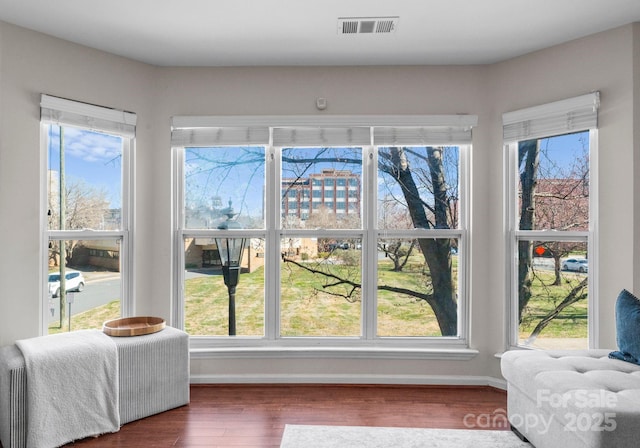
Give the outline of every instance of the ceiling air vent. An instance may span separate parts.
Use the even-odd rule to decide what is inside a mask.
[[[390,34],[396,32],[398,21],[398,17],[378,17],[362,18],[351,17],[347,18],[338,18],[338,34],[345,35],[368,34]]]

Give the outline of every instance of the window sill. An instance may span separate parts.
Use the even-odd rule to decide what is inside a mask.
[[[437,348],[391,347],[316,347],[292,346],[264,347],[214,347],[190,348],[191,359],[226,358],[328,358],[361,359],[403,359],[467,361],[472,359],[478,355],[479,351],[474,349],[457,347]]]

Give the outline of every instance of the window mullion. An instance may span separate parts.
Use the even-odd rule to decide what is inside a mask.
[[[468,242],[468,238],[470,225],[470,213],[469,213],[471,201],[470,188],[470,171],[472,153],[469,145],[460,146],[459,159],[459,189],[458,200],[460,205],[459,210],[459,219],[457,228],[460,232],[458,239],[458,260],[463,260],[463,262],[458,264],[458,274],[457,285],[459,296],[467,299],[458,301],[458,336],[464,340],[468,340],[469,335],[470,305],[469,307],[471,293],[470,288],[469,263],[464,260],[470,260],[470,246]]]
[[[38,297],[40,297],[38,318],[39,322],[40,334],[45,335],[48,331],[45,293],[48,289],[46,280],[48,277],[49,262],[47,254],[50,239],[48,233],[48,212],[49,208],[48,197],[48,182],[40,182],[40,205],[41,209],[39,217],[40,219],[40,258],[41,262],[40,267]],[[47,124],[41,123],[40,128],[40,149],[41,153],[40,160],[40,179],[47,179],[47,174],[49,161],[47,148],[48,142],[47,132],[48,128]]]
[[[590,200],[589,213],[590,230],[588,244],[592,266],[592,272],[599,272],[599,237],[598,226],[599,200]],[[590,198],[599,198],[599,168],[598,129],[591,129],[589,133],[589,149],[590,177],[589,192]],[[599,307],[599,294],[591,294],[589,300],[588,338],[589,348],[600,348],[599,342],[600,338],[598,313]],[[595,275],[589,275],[589,291],[599,291],[599,276]]]
[[[527,240],[534,240],[543,242],[548,241],[587,241],[590,232],[584,231],[549,231],[543,230],[539,231],[521,230],[515,230],[514,235],[516,241]]]
[[[368,147],[364,152],[366,166],[363,171],[364,175],[363,183],[366,187],[364,196],[362,225],[364,232],[363,237],[362,268],[362,314],[363,318],[362,327],[362,337],[366,340],[376,339],[377,333],[377,235],[376,231],[377,225],[376,207],[377,203],[377,190],[376,186],[377,176],[377,152],[374,147]]]
[[[122,238],[120,241],[120,268],[122,273],[126,273],[126,275],[121,276],[121,315],[127,317],[135,314],[135,304],[132,299],[133,295],[133,273],[132,275],[133,264],[130,258],[130,254],[132,253],[131,232],[124,230]]]
[[[171,322],[174,327],[185,330],[185,291],[184,287],[185,275],[185,259],[184,249],[186,236],[184,233],[184,199],[185,194],[184,165],[185,150],[182,148],[173,148],[173,162],[175,170],[175,175],[173,195],[174,207],[174,218],[173,227],[175,236],[174,240],[172,260],[174,264],[175,279],[172,288],[174,298]]]
[[[517,143],[505,144],[505,156],[504,171],[507,179],[503,205],[506,220],[505,227],[507,236],[506,240],[506,254],[505,259],[506,267],[505,272],[507,272],[505,290],[510,300],[506,300],[506,316],[508,316],[508,322],[506,326],[507,336],[506,334],[507,347],[517,345],[519,328],[518,323],[518,310],[516,298],[518,297],[517,262],[517,244],[515,234],[517,226],[517,189],[518,185],[517,166]]]
[[[122,292],[121,299],[121,314],[124,316],[131,316],[135,314],[135,304],[133,300],[134,294],[134,286],[135,278],[133,270],[134,266],[133,259],[133,247],[134,235],[132,231],[133,227],[133,218],[135,215],[133,208],[135,203],[134,199],[134,167],[135,155],[133,150],[135,146],[135,138],[123,138],[122,171],[122,193],[121,224],[123,232],[122,238],[120,244],[120,265],[121,273],[125,273],[121,278],[121,286]]]
[[[270,145],[266,153],[266,165],[267,169],[266,178],[266,237],[265,246],[266,250],[265,271],[265,298],[264,337],[268,340],[278,339],[280,335],[280,272],[281,268],[280,261],[280,234],[278,230],[280,225],[280,203],[279,205],[281,163],[280,150]],[[270,128],[270,141],[272,141],[273,128]]]

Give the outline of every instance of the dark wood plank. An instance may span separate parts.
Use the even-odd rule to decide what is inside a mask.
[[[82,440],[68,445],[66,447],[124,447],[129,448],[174,447],[180,448],[193,447],[246,447],[279,448],[285,424],[339,425],[442,428],[464,429],[476,424],[481,429],[507,429],[504,418],[506,414],[506,392],[489,387],[458,387],[379,385],[191,385],[191,404],[124,425],[119,432]]]

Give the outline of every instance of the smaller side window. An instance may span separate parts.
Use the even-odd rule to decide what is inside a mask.
[[[49,281],[41,286],[42,299],[41,318],[43,335],[82,329],[101,328],[104,321],[132,314],[130,273],[131,259],[130,231],[132,222],[129,186],[133,184],[132,154],[134,147],[136,115],[130,112],[92,105],[47,95],[41,95],[41,156],[42,210],[46,215],[41,230],[46,243],[41,246],[43,277]],[[96,252],[106,250],[116,254],[111,260],[95,256]],[[84,299],[74,301],[72,293],[81,293]],[[99,280],[100,286],[94,286],[93,282]]]
[[[593,333],[593,290],[590,278],[597,259],[597,247],[593,243],[593,218],[590,205],[594,203],[597,183],[591,161],[595,149],[599,95],[595,93],[508,113],[503,116],[505,147],[508,151],[508,186],[507,197],[510,238],[508,259],[512,260],[510,271],[510,344],[545,349],[584,349],[590,346],[589,336]]]

